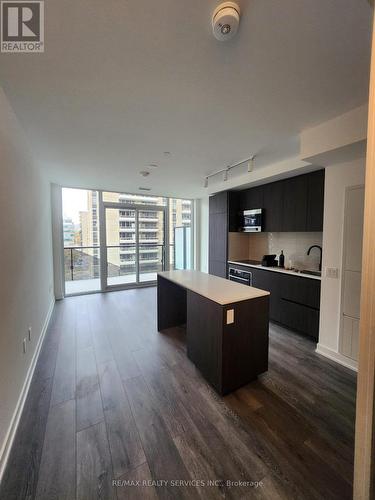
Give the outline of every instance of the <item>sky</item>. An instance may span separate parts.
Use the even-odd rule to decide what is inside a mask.
[[[73,222],[77,225],[80,221],[79,216],[79,211],[88,211],[87,200],[87,190],[64,188],[62,190],[63,212],[63,218],[68,217],[72,218]]]

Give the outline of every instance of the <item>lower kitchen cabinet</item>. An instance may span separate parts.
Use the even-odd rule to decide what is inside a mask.
[[[291,329],[300,332],[313,338],[318,342],[319,332],[319,309],[315,309],[299,303],[294,303],[282,298],[281,301],[281,316],[279,323],[286,326]]]
[[[283,278],[278,273],[266,271],[259,270],[252,268],[252,286],[265,290],[270,292],[270,306],[269,316],[272,320],[277,322],[281,322],[281,315],[280,288],[281,290],[280,282],[280,278]]]
[[[320,280],[313,279],[254,268],[246,268],[252,272],[252,282],[253,286],[270,292],[270,311],[269,316],[271,320],[291,329],[309,336],[318,342],[319,332],[320,300],[320,294],[321,284]]]

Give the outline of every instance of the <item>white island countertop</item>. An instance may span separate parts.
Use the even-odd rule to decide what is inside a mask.
[[[179,285],[221,305],[225,305],[270,295],[269,292],[245,285],[239,284],[229,280],[211,275],[203,272],[191,270],[177,270],[171,271],[158,272],[158,275]]]

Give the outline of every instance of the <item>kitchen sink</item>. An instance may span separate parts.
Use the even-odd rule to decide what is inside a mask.
[[[307,270],[302,270],[299,272],[306,274],[315,276],[319,276],[320,278],[321,274],[321,271]]]

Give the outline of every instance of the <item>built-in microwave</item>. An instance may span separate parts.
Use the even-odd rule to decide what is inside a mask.
[[[262,221],[263,209],[253,209],[251,210],[247,210],[243,211],[243,218],[242,231],[247,232],[262,232]]]

